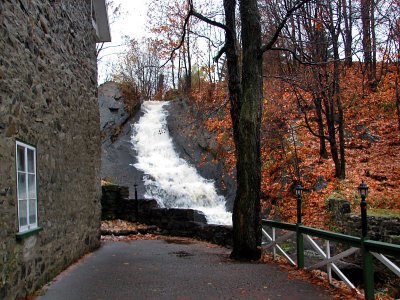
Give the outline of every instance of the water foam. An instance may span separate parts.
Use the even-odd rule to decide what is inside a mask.
[[[190,208],[202,211],[205,215],[209,224],[219,224],[232,225],[232,219],[231,213],[227,212],[225,206],[225,198],[217,194],[213,181],[207,180],[199,175],[194,167],[190,166],[186,161],[180,158],[175,151],[167,126],[167,117],[168,113],[165,108],[169,102],[147,101],[142,104],[142,110],[144,114],[140,119],[133,127],[132,143],[137,153],[137,162],[134,166],[145,173],[144,182],[146,189],[145,197],[149,199],[154,199],[158,202],[160,206],[170,208]]]

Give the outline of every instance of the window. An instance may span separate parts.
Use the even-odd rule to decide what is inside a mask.
[[[17,180],[18,215],[19,225],[19,232],[23,232],[37,228],[37,202],[36,179],[36,148],[18,141],[16,143],[16,158]]]

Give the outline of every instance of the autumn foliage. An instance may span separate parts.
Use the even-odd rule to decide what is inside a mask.
[[[280,218],[289,222],[295,222],[296,206],[294,195],[294,186],[300,179],[306,190],[303,199],[303,224],[326,229],[330,219],[325,207],[330,196],[350,200],[354,212],[358,212],[360,199],[356,189],[363,179],[371,189],[367,200],[369,208],[400,209],[400,136],[397,126],[397,119],[394,98],[394,70],[388,72],[382,79],[375,92],[363,86],[363,79],[359,65],[354,64],[352,68],[343,68],[341,95],[345,110],[346,154],[347,172],[345,181],[335,178],[333,160],[321,158],[319,154],[319,140],[309,132],[304,123],[304,117],[299,107],[291,84],[278,79],[269,78],[264,81],[265,93],[262,132],[262,194],[261,203],[264,214],[272,218]],[[218,143],[218,159],[223,159],[228,169],[234,171],[235,155],[227,97],[226,86],[222,83],[216,85],[203,81],[199,89],[193,89],[191,96],[198,109],[205,112],[204,123],[207,129],[215,133]],[[312,121],[313,112],[309,113]]]

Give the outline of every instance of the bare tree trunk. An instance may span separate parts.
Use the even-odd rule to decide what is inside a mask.
[[[187,93],[189,93],[192,87],[192,65],[191,61],[190,42],[190,37],[189,28],[188,28],[186,44],[187,48],[187,64],[186,83],[186,89]]]
[[[376,79],[377,61],[377,57],[376,32],[375,27],[376,22],[375,17],[375,0],[371,0],[371,7],[370,11],[371,17],[370,15],[371,28],[372,50],[371,48],[372,53],[371,72],[372,82],[372,86],[375,91],[376,87]]]
[[[174,91],[176,88],[175,79],[175,75],[174,60],[176,59],[172,58],[171,61],[171,68],[172,82]]]
[[[238,136],[236,133],[239,132],[239,119],[241,104],[242,93],[241,86],[239,57],[238,53],[239,53],[236,37],[236,15],[235,11],[236,7],[236,0],[224,0],[224,7],[225,13],[226,25],[230,30],[231,33],[227,32],[225,36],[226,59],[228,72],[228,83],[229,97],[231,109],[231,115],[233,127],[235,145],[239,143]]]
[[[399,76],[396,76],[395,86],[396,96],[396,105],[397,109],[398,123],[398,128],[400,131],[400,97],[399,84],[398,82]]]
[[[345,151],[344,128],[344,114],[343,107],[341,102],[340,87],[340,80],[339,57],[338,42],[337,37],[333,38],[334,57],[335,61],[334,62],[334,99],[336,100],[336,104],[338,111],[338,129],[339,141],[340,163],[340,170],[336,177],[341,179],[345,179],[346,175],[345,170],[346,166],[345,157]]]
[[[188,94],[188,76],[189,78],[188,74],[189,74],[188,70],[187,61],[186,59],[188,55],[187,52],[184,52],[183,55],[183,59],[185,74],[184,86],[183,88],[186,95]]]
[[[328,157],[325,140],[324,135],[325,137],[324,128],[324,127],[322,115],[322,103],[321,98],[317,97],[313,99],[315,100],[314,101],[316,112],[317,121],[318,127],[318,132],[320,143],[320,156],[325,159],[329,158]]]
[[[329,141],[331,156],[334,162],[335,170],[335,177],[339,177],[341,172],[339,156],[337,144],[336,139],[336,134],[334,116],[334,101],[333,97],[330,92],[324,99],[325,113],[327,123],[328,131]],[[328,97],[329,99],[326,98]]]
[[[178,88],[179,92],[182,92],[181,85],[181,53],[179,50],[178,59],[178,71],[177,78]]]
[[[163,95],[164,89],[164,81],[165,77],[163,73],[161,73],[158,75],[157,86],[157,94],[159,94],[161,98],[159,99],[161,100]]]
[[[370,18],[371,14],[371,0],[361,0],[361,8],[362,30],[362,41],[364,57],[364,61],[367,71],[368,78],[369,82],[373,82],[372,65],[372,56],[371,33],[371,22]]]
[[[212,69],[212,65],[211,48],[211,43],[209,39],[208,44],[208,68],[207,72],[209,81],[211,83],[213,83],[212,75],[211,71]]]
[[[352,4],[351,0],[348,0],[348,4],[346,0],[342,0],[342,7],[344,26],[345,26],[344,31],[344,40],[345,60],[347,65],[350,66],[352,65],[352,26],[353,22],[352,11]]]
[[[239,109],[240,114],[236,117],[239,123],[234,132],[236,144],[237,160],[237,191],[233,211],[233,251],[230,257],[244,259],[259,259],[261,254],[260,186],[261,181],[260,131],[262,110],[262,64],[261,41],[261,30],[260,17],[256,0],[240,0],[239,7],[241,20],[242,58],[242,99]]]
[[[345,179],[345,164],[344,121],[344,114],[340,94],[340,80],[339,47],[338,38],[340,31],[340,27],[337,29],[334,25],[333,17],[335,13],[330,2],[330,21],[329,31],[331,36],[333,53],[334,54],[333,71],[333,76],[332,89],[330,95],[330,116],[331,120],[330,129],[330,140],[332,156],[335,164],[335,177],[342,179]],[[335,129],[335,105],[338,111],[338,119],[339,153],[338,152]],[[337,11],[341,12],[340,3],[338,3]],[[340,158],[338,157],[340,152]]]

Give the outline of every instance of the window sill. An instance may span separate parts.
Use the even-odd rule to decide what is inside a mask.
[[[21,232],[16,233],[16,237],[17,241],[22,241],[24,239],[36,234],[44,229],[41,227],[37,227],[33,229],[27,231]]]

